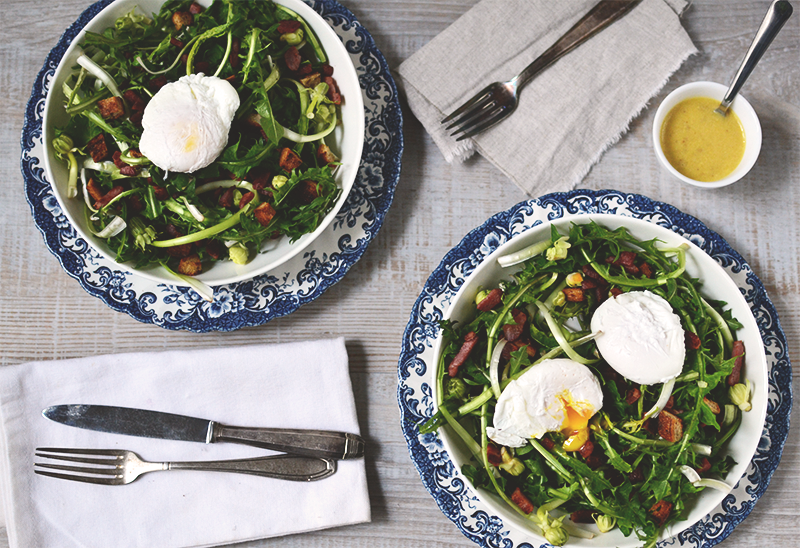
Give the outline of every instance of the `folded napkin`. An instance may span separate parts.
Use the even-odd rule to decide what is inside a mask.
[[[54,423],[42,417],[42,409],[55,404],[101,404],[143,408],[199,417],[237,426],[260,426],[359,431],[344,342],[337,340],[203,350],[111,355],[61,361],[30,363],[0,368],[0,423],[2,438],[0,472],[10,546],[25,548],[122,547],[159,548],[213,546],[370,521],[370,510],[363,459],[340,461],[336,474],[318,482],[300,483],[240,474],[184,471],[154,472],[124,486],[101,486],[38,476],[33,471],[35,447],[59,447],[131,449],[148,461],[207,460],[266,456],[271,451],[232,443],[205,444],[133,437],[89,431]]]
[[[476,150],[514,181],[524,191],[533,195],[574,187],[609,146],[615,143],[647,102],[665,83],[668,78],[696,49],[682,27],[678,15],[688,3],[684,0],[644,0],[633,10],[543,71],[522,90],[517,110],[503,122],[484,133],[457,143],[440,124],[441,119],[491,82],[510,80],[554,43],[596,4],[598,0],[483,0],[399,66],[398,73],[410,107],[449,162],[466,160]]]

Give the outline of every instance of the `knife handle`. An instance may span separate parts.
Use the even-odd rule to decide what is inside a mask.
[[[363,457],[365,443],[362,437],[355,434],[331,431],[291,429],[238,427],[225,425],[218,423],[212,423],[209,442],[221,441],[238,443],[300,455],[315,457],[323,457],[337,459],[351,459]]]
[[[249,474],[293,481],[315,481],[328,477],[337,471],[336,460],[292,455],[277,455],[267,457],[232,460],[184,462],[175,462],[165,463],[165,469],[170,470],[187,470],[228,472]]]

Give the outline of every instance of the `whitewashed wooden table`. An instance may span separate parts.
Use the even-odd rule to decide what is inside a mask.
[[[462,165],[448,166],[414,117],[406,110],[404,166],[393,205],[377,238],[345,278],[317,300],[289,316],[258,327],[230,333],[196,334],[170,331],[137,322],[126,315],[112,311],[61,270],[32,221],[19,169],[19,143],[24,109],[35,76],[64,29],[89,5],[90,0],[2,0],[0,14],[0,221],[0,365],[130,351],[209,347],[294,341],[333,336],[346,337],[361,429],[370,443],[366,463],[374,521],[368,524],[252,543],[245,546],[399,547],[472,545],[439,510],[422,485],[410,459],[400,430],[396,394],[396,369],[401,337],[412,305],[430,272],[452,246],[489,216],[527,198],[486,160],[475,158]],[[791,349],[800,336],[800,68],[800,13],[795,13],[742,90],[761,117],[764,135],[761,157],[748,177],[733,187],[707,192],[678,183],[660,169],[652,150],[650,131],[655,107],[667,93],[682,83],[704,79],[727,83],[770,3],[766,0],[695,0],[682,19],[700,53],[689,60],[632,124],[629,132],[603,156],[580,186],[595,189],[609,188],[648,195],[696,216],[721,235],[748,260],[774,301]],[[371,33],[393,69],[475,4],[475,0],[344,0]],[[789,435],[782,461],[767,492],[750,515],[724,543],[725,547],[800,546],[800,464],[798,435],[793,430]],[[794,384],[797,389],[800,357],[795,353]],[[0,546],[8,545],[2,528]],[[792,420],[797,425],[797,405]]]

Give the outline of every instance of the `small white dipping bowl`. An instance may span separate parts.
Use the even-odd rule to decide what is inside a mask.
[[[230,261],[219,261],[195,278],[212,287],[246,280],[274,269],[311,246],[313,242],[331,223],[346,200],[358,173],[364,140],[365,122],[363,101],[358,76],[349,54],[333,28],[317,13],[301,0],[275,0],[303,17],[316,35],[328,56],[328,62],[335,70],[334,76],[344,99],[341,108],[341,123],[334,131],[328,143],[343,164],[336,171],[335,178],[342,191],[340,197],[315,231],[305,235],[292,244],[287,236],[269,243],[247,265],[238,265]],[[43,142],[45,149],[45,173],[65,214],[80,236],[104,257],[114,262],[115,254],[102,239],[96,237],[89,231],[84,218],[84,204],[81,198],[70,199],[66,197],[68,174],[66,163],[56,158],[52,145],[56,127],[65,125],[68,119],[61,90],[62,84],[76,64],[77,51],[87,31],[102,33],[105,29],[113,26],[116,19],[135,8],[138,12],[149,15],[160,10],[164,0],[116,0],[94,17],[74,40],[63,57],[51,81],[43,118]],[[149,279],[175,286],[187,286],[158,265],[138,269],[123,263],[121,267]],[[199,0],[204,7],[212,4],[211,0]]]
[[[743,158],[733,172],[726,177],[717,181],[705,182],[694,180],[682,174],[669,163],[662,149],[660,132],[665,118],[672,108],[684,100],[694,97],[707,97],[721,101],[727,90],[727,86],[711,82],[695,82],[678,87],[667,96],[656,111],[652,133],[655,152],[662,165],[674,176],[684,182],[698,187],[708,189],[724,187],[738,181],[748,173],[755,163],[759,155],[762,141],[762,135],[760,123],[755,111],[747,100],[740,93],[734,100],[730,108],[740,119],[745,135],[746,142]]]

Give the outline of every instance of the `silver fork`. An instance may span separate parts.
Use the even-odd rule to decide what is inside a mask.
[[[488,129],[509,116],[517,108],[519,92],[531,79],[564,55],[625,14],[638,4],[641,0],[602,0],[552,46],[531,63],[517,76],[506,82],[496,82],[489,85],[441,121],[442,124],[452,122],[445,130],[457,128],[450,136],[464,133],[458,137],[457,141],[471,137]]]
[[[124,450],[80,449],[64,448],[37,448],[34,456],[82,464],[90,466],[79,466],[43,463],[36,462],[34,472],[41,475],[63,479],[106,485],[121,485],[131,483],[140,476],[149,472],[168,470],[186,470],[231,472],[248,474],[295,481],[313,481],[323,479],[335,473],[337,466],[334,459],[289,455],[279,455],[256,458],[231,460],[183,462],[148,462],[141,459],[135,452]],[[52,472],[48,470],[57,470],[68,473]]]

